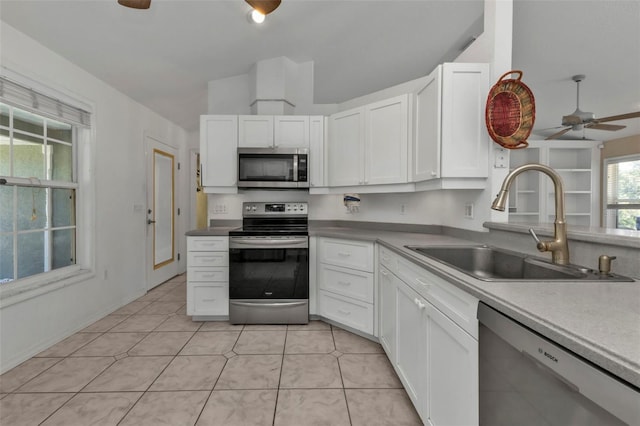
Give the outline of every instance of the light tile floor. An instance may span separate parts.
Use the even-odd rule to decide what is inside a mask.
[[[44,425],[84,426],[89,425],[178,425],[287,425],[295,426],[318,425],[422,425],[417,415],[380,345],[320,321],[313,321],[307,325],[234,325],[224,322],[193,322],[185,312],[186,283],[184,274],[173,279],[0,376],[0,425]]]

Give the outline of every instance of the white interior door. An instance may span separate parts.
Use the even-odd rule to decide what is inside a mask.
[[[147,260],[147,289],[150,289],[177,275],[178,269],[178,264],[176,256],[176,218],[175,187],[177,160],[176,149],[169,146],[147,135],[146,139],[147,165],[147,240],[146,244]]]

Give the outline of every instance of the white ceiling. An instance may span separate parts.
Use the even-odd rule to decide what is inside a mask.
[[[299,62],[314,60],[315,103],[337,103],[425,75],[439,63],[456,57],[465,44],[482,30],[483,0],[287,0],[260,26],[249,24],[245,17],[250,7],[242,0],[153,0],[150,10],[139,11],[118,6],[116,0],[26,1],[0,0],[0,18],[141,103],[188,130],[197,130],[199,115],[206,113],[207,81],[246,73],[259,60],[283,56]],[[581,86],[581,110],[592,111],[599,117],[640,110],[640,0],[581,1],[514,0],[514,38],[513,67],[524,71],[524,82],[530,86],[536,98],[536,129],[559,126],[561,117],[575,110],[575,84],[570,79],[573,74],[586,74],[587,78]],[[627,129],[616,132],[587,130],[586,138],[606,140],[640,133],[640,118],[616,123],[628,125]],[[569,132],[566,137],[583,137],[582,132]]]

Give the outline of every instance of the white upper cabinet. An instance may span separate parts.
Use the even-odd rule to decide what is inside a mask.
[[[328,182],[331,187],[363,184],[364,129],[364,108],[358,108],[331,115],[329,120],[328,159]]]
[[[309,119],[309,170],[310,188],[327,187],[325,168],[325,128],[327,121],[324,116],[311,116]]]
[[[238,130],[238,117],[234,115],[202,115],[200,119],[200,145],[202,185],[207,193],[237,193],[237,152]]]
[[[409,116],[408,118],[409,94],[400,96],[339,113],[330,116],[328,151],[328,178],[329,186],[354,186],[407,183]]]
[[[310,118],[307,116],[274,116],[274,146],[280,148],[308,148],[310,143]]]
[[[238,146],[243,148],[248,147],[277,148],[308,148],[310,139],[309,116],[279,116],[257,115],[239,115]]]
[[[418,182],[432,179],[479,178],[487,178],[489,166],[489,138],[485,125],[484,115],[486,98],[489,88],[489,65],[470,63],[446,63],[438,66],[429,76],[425,84],[416,94],[415,120],[416,126],[412,165],[413,181]],[[470,182],[466,181],[462,187],[472,187]],[[456,187],[444,185],[441,187]]]
[[[238,118],[238,147],[244,148],[247,147],[272,147],[274,144],[274,120],[273,116],[250,115],[240,115]]]
[[[441,112],[440,101],[442,97],[442,67],[438,66],[428,77],[424,87],[416,93],[415,116],[416,129],[413,158],[413,181],[421,181],[440,178],[440,158]]]
[[[365,106],[365,146],[364,185],[404,183],[408,182],[407,167],[408,143],[408,103],[409,95],[404,95]]]

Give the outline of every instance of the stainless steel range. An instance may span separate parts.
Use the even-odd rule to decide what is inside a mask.
[[[308,207],[306,202],[274,202],[267,203],[249,202],[243,204],[243,228],[229,232],[230,261],[229,266],[229,282],[230,294],[229,317],[231,324],[303,324],[309,321],[308,299],[309,295]]]

